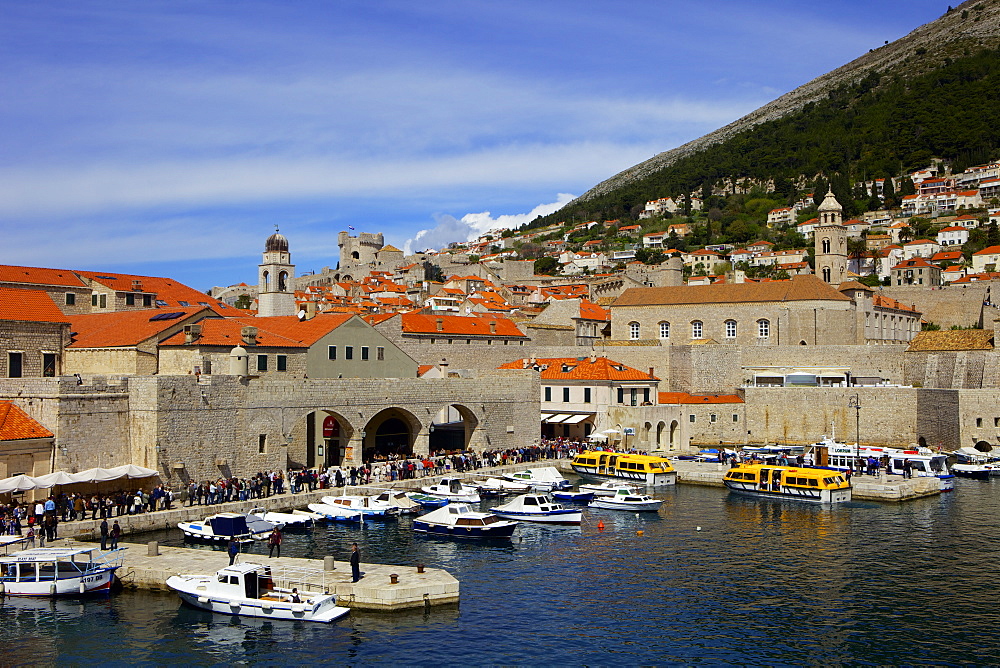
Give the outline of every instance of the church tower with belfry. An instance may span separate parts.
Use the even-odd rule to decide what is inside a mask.
[[[288,240],[280,234],[276,225],[275,233],[266,239],[262,262],[259,266],[258,281],[258,315],[262,317],[296,315],[294,287],[295,267],[291,264]]]
[[[847,241],[847,230],[843,224],[843,209],[830,189],[818,209],[818,220],[814,230],[815,254],[815,274],[828,284],[838,285],[847,279],[848,258]]]

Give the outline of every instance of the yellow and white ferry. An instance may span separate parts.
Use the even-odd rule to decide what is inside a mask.
[[[851,501],[852,492],[851,485],[841,473],[827,469],[821,469],[771,465],[765,464],[742,464],[727,471],[724,477],[724,485],[731,490],[748,495],[775,498],[785,498],[822,503],[838,503]]]
[[[574,471],[583,477],[606,480],[625,481],[653,486],[675,485],[677,474],[668,459],[657,456],[604,451],[585,451],[575,456],[571,464]]]

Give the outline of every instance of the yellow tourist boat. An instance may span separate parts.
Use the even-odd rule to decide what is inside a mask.
[[[585,451],[575,456],[571,464],[574,471],[583,477],[617,481],[626,481],[653,486],[675,485],[677,474],[668,459],[656,456],[604,451]]]
[[[750,495],[774,498],[785,498],[822,503],[838,503],[850,501],[852,494],[851,485],[841,473],[827,469],[809,468],[763,464],[742,464],[727,471],[724,477],[724,485],[732,491]]]

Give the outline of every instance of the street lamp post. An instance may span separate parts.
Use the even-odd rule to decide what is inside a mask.
[[[861,406],[859,394],[856,394],[849,399],[849,407],[855,409],[856,413],[856,435],[855,456],[856,462],[860,455],[860,416]]]

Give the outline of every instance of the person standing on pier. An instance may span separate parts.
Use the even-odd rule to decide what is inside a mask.
[[[239,552],[239,544],[236,540],[235,537],[231,537],[229,543],[228,548],[228,552],[230,559],[229,565],[232,566]]]
[[[118,543],[121,532],[121,529],[118,520],[114,520],[113,526],[112,526],[110,534],[111,538],[111,549],[113,550],[118,548]]]
[[[350,561],[352,570],[352,581],[355,583],[361,579],[360,566],[360,553],[356,542],[352,544],[352,552],[350,557]]]
[[[102,520],[100,525],[101,549],[103,551],[107,550],[107,543],[109,535],[109,526],[106,518]]]
[[[276,526],[272,531],[268,539],[269,553],[269,558],[272,558],[276,547],[278,559],[280,557],[280,548],[282,537],[280,530]]]

